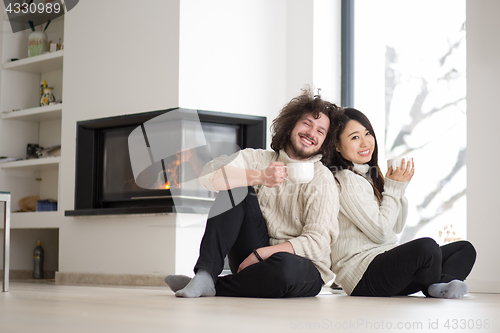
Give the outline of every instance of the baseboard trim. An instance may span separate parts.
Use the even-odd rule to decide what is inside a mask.
[[[56,272],[55,277],[55,285],[112,285],[135,286],[167,286],[163,280],[165,276],[145,275],[119,274],[102,274],[78,273]]]
[[[33,279],[33,270],[9,270],[9,280],[29,280]],[[55,277],[55,271],[50,271],[44,270],[44,279],[54,279]],[[0,270],[0,274],[3,279],[3,270]]]
[[[486,280],[470,279],[466,279],[466,283],[468,284],[470,288],[470,292],[475,293],[500,293],[500,284],[498,280]]]

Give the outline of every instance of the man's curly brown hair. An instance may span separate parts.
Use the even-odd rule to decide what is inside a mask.
[[[299,96],[294,98],[287,104],[283,108],[277,118],[273,120],[272,127],[272,137],[271,148],[278,154],[280,150],[284,150],[290,142],[290,134],[299,120],[306,114],[312,113],[312,116],[317,120],[320,116],[320,112],[328,117],[330,121],[330,126],[325,139],[319,151],[322,155],[321,161],[328,167],[331,163],[332,155],[335,150],[335,140],[339,131],[340,119],[342,112],[342,108],[330,102],[323,100],[320,95],[313,95],[310,89],[303,89],[303,93]]]

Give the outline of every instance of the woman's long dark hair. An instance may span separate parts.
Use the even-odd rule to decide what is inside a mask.
[[[369,172],[371,179],[374,192],[380,203],[382,199],[382,193],[384,190],[384,178],[378,165],[378,145],[374,130],[368,118],[361,112],[353,108],[344,108],[344,112],[340,120],[340,129],[337,134],[335,142],[336,147],[340,147],[340,137],[349,121],[353,120],[357,121],[369,131],[374,138],[375,144],[371,160],[367,163],[370,167]],[[332,157],[332,163],[330,167],[334,175],[341,170],[348,169],[356,172],[353,168],[354,166],[352,162],[345,159],[342,156],[335,148]]]

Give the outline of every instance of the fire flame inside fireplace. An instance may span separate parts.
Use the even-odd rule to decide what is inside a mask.
[[[186,151],[182,152],[176,152],[176,159],[171,163],[167,167],[166,173],[170,175],[169,179],[172,181],[172,184],[168,181],[160,186],[161,189],[179,188],[181,187],[180,178],[180,173],[181,171],[179,167],[182,163],[186,162],[191,158],[192,154],[190,151]]]

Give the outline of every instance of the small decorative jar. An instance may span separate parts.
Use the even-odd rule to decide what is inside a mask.
[[[47,35],[42,31],[34,31],[29,35],[28,46],[28,57],[36,56],[39,55],[44,54],[47,50]]]
[[[54,88],[50,87],[46,87],[45,89],[44,87],[44,91],[42,96],[40,105],[43,106],[45,106],[55,102],[55,98],[52,92]]]

